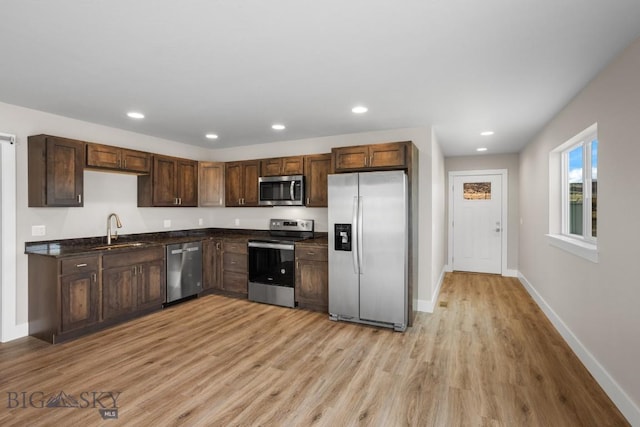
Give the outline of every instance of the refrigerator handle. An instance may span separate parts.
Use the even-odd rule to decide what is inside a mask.
[[[358,267],[360,274],[363,274],[363,201],[363,197],[359,195],[358,200],[358,208],[357,231],[357,237]]]
[[[357,236],[358,230],[357,226],[358,220],[358,196],[354,196],[353,200],[352,217],[352,234],[351,238],[352,242],[352,259],[353,263],[354,273],[359,274],[359,255],[358,257],[359,249]]]

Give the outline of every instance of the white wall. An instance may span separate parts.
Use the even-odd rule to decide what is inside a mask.
[[[431,246],[431,296],[424,311],[433,312],[444,276],[446,261],[446,242],[445,191],[446,187],[445,182],[445,159],[435,134],[432,130],[432,160],[431,181],[430,185],[431,191],[430,199],[431,203],[431,236],[430,240]]]
[[[484,170],[493,169],[506,169],[508,172],[508,195],[507,240],[507,268],[515,272],[518,268],[519,224],[519,154],[504,154],[490,155],[484,154],[472,156],[449,157],[445,159],[446,181],[446,200],[445,211],[448,219],[449,212],[448,211],[449,187],[448,176],[449,172],[454,171]],[[446,251],[448,251],[448,225],[445,230],[445,234],[446,238],[445,243]]]
[[[411,140],[423,153],[428,166],[420,166],[426,173],[420,176],[420,196],[421,212],[430,212],[431,174],[431,131],[427,128],[403,129],[326,137],[226,149],[207,149],[80,121],[11,105],[0,103],[0,131],[15,134],[17,138],[17,240],[16,327],[22,336],[28,333],[28,321],[27,256],[23,254],[25,241],[49,240],[106,235],[106,218],[111,211],[118,213],[123,223],[122,234],[198,228],[198,220],[202,217],[205,227],[268,229],[268,217],[297,217],[315,219],[318,231],[327,231],[327,208],[286,207],[264,208],[137,208],[137,178],[132,175],[84,171],[84,208],[27,208],[27,136],[42,133],[199,160],[226,161],[290,155],[330,152],[331,147]],[[430,300],[432,291],[430,250],[427,257],[420,256],[418,299]],[[429,218],[420,218],[420,245],[430,247],[432,226]],[[31,237],[32,225],[46,225],[46,236]],[[171,220],[171,227],[166,229],[162,226],[165,219]],[[237,218],[240,225],[234,225]]]
[[[614,61],[547,125],[544,129],[520,154],[520,213],[523,219],[520,229],[519,267],[522,279],[592,373],[633,425],[640,425],[640,370],[637,365],[640,360],[640,263],[638,257],[640,197],[636,194],[640,156],[640,38]],[[595,122],[598,123],[599,144],[598,187],[598,237],[599,263],[593,263],[549,245],[545,237],[549,230],[549,152]]]

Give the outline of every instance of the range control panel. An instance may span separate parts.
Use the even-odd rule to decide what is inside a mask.
[[[302,219],[270,219],[270,231],[281,231],[314,232],[314,220]]]

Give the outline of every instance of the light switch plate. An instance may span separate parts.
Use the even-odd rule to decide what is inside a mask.
[[[163,224],[164,228],[170,228],[171,226],[171,220],[167,220],[169,219],[165,220],[164,219]]]
[[[203,218],[199,218],[198,221],[198,225],[201,226],[204,224]]]
[[[240,225],[240,221],[237,217],[235,220],[235,225],[238,226]]]
[[[46,226],[44,225],[35,225],[33,226],[32,227],[32,233],[31,231],[32,236],[45,236],[46,232]]]

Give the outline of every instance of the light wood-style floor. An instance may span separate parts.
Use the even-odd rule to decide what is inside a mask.
[[[327,315],[260,304],[217,296],[205,296],[115,328],[54,347],[31,338],[0,345],[0,425],[131,426],[195,425],[200,426],[353,426],[620,426],[629,425],[549,323],[516,279],[487,275],[456,273],[447,275],[439,300],[440,304],[433,314],[419,313],[414,327],[403,333],[352,324],[330,322]],[[24,391],[27,396],[40,390],[46,398],[63,391],[79,400],[83,392],[121,392],[117,400],[118,420],[103,420],[96,408],[29,408],[6,408],[19,402]]]

